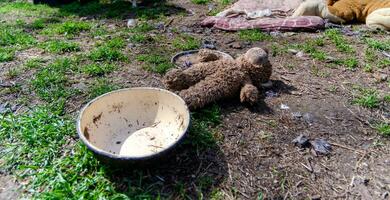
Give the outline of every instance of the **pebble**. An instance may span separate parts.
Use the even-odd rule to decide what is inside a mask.
[[[304,57],[304,53],[301,51],[300,51],[294,55],[298,56],[296,57],[303,58]]]
[[[302,117],[303,116],[301,112],[293,112],[292,115],[293,118],[298,119]]]
[[[128,19],[127,23],[127,27],[130,28],[134,27],[138,24],[137,23],[135,19]]]
[[[314,116],[313,115],[309,113],[305,113],[303,116],[304,121],[310,125],[313,123],[314,123]]]
[[[311,197],[311,200],[321,200],[321,196],[319,195],[315,195]]]
[[[215,42],[216,44],[216,41],[212,41],[206,40],[202,42],[202,48],[212,49],[216,49]]]
[[[285,104],[281,104],[280,107],[280,109],[285,110],[287,110],[291,108],[289,106]]]
[[[299,53],[299,51],[294,49],[288,49],[288,53],[289,52],[295,55],[295,54]]]
[[[242,49],[243,47],[242,43],[238,42],[233,42],[229,44],[230,49],[231,48],[238,49]]]
[[[274,90],[269,90],[265,92],[267,98],[277,97],[280,95],[278,93],[273,91]]]
[[[383,82],[387,80],[388,79],[388,75],[386,74],[375,74],[374,76],[377,81],[379,82]]]
[[[301,148],[305,148],[310,146],[310,143],[308,137],[301,134],[302,135],[300,135],[292,141],[295,145]]]

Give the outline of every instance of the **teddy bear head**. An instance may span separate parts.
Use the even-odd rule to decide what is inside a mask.
[[[240,56],[237,60],[240,65],[241,65],[242,69],[246,70],[247,72],[250,76],[252,80],[252,81],[256,82],[263,83],[268,81],[272,73],[272,66],[269,61],[268,58],[268,51],[258,47],[254,47],[254,48],[249,49],[244,55]]]

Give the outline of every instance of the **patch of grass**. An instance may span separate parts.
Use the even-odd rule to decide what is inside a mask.
[[[374,108],[378,108],[380,104],[380,101],[379,96],[377,91],[373,89],[359,88],[358,87],[359,94],[355,95],[355,96],[352,102],[363,107],[372,109]]]
[[[77,21],[67,21],[63,23],[61,23],[53,24],[42,30],[43,35],[44,34],[53,35],[58,34],[67,36],[72,37],[81,33],[82,32],[89,31],[91,28],[92,27],[90,23]]]
[[[299,44],[295,46],[299,49],[300,49],[304,52],[309,54],[312,58],[322,61],[326,60],[327,56],[327,55],[324,51],[317,49],[317,47],[322,46],[324,46],[324,42],[323,38],[316,38],[318,39],[310,40],[308,41],[303,44]]]
[[[115,70],[115,65],[107,63],[93,63],[95,64],[86,65],[83,69],[82,71],[87,74],[91,76],[102,76],[111,72],[114,70]]]
[[[14,50],[9,48],[5,48],[1,47],[0,50],[0,62],[6,62],[11,61],[13,60],[15,56],[15,52]]]
[[[325,34],[335,45],[338,50],[342,52],[350,53],[355,52],[355,51],[352,46],[348,44],[348,43],[342,35],[340,31],[337,29],[327,29],[325,32]]]
[[[143,43],[152,42],[153,40],[153,38],[145,34],[141,33],[142,34],[137,33],[132,35],[131,35],[129,39],[131,42],[138,43]]]
[[[254,29],[252,30],[243,30],[239,31],[239,36],[241,40],[250,41],[250,42],[261,41],[271,40],[272,38],[272,36],[266,33],[259,31],[261,30]]]
[[[376,50],[385,51],[389,51],[390,49],[390,40],[385,41],[381,41],[370,38],[366,38],[365,41],[369,48],[375,49]]]
[[[43,106],[40,106],[27,113],[19,115],[12,114],[0,115],[0,143],[3,148],[0,149],[0,155],[3,161],[1,167],[12,173],[17,173],[20,179],[25,180],[28,178],[27,191],[31,194],[33,199],[116,199],[129,198],[125,195],[117,192],[113,184],[107,177],[107,168],[101,165],[87,148],[80,143],[74,144],[71,138],[73,137],[75,128],[73,120],[54,112]]]
[[[89,95],[88,95],[90,99],[92,99],[103,94],[110,92],[114,90],[119,89],[119,88],[117,85],[113,84],[106,79],[102,78],[98,79],[89,87]]]
[[[17,15],[32,16],[38,16],[51,15],[55,14],[56,10],[47,5],[42,4],[36,5],[33,4],[28,2],[10,2],[8,3],[4,3],[4,4],[0,6],[0,13],[16,13]]]
[[[181,35],[173,40],[173,46],[178,49],[184,51],[196,49],[200,48],[201,44],[199,39],[193,37],[188,35]]]
[[[25,62],[25,66],[28,68],[32,69],[35,68],[39,68],[43,66],[43,62],[44,64],[45,62],[46,61],[40,58],[34,58],[30,59]]]
[[[89,55],[89,58],[94,61],[125,61],[126,59],[126,58],[121,51],[116,48],[113,48],[106,45],[105,45],[98,47],[91,51]]]
[[[57,23],[58,23],[61,21],[57,18],[37,18],[39,19],[35,19],[32,23],[27,26],[29,28],[36,30],[38,30],[46,28],[48,24]]]
[[[387,67],[390,67],[390,59],[386,58],[382,58],[384,59],[380,59],[377,66],[379,67],[377,68],[382,68],[383,69]]]
[[[282,55],[286,53],[288,53],[288,49],[284,46],[280,46],[276,43],[273,43],[271,46],[272,57],[273,56],[277,56]]]
[[[377,124],[376,127],[375,127],[378,132],[382,135],[386,136],[390,136],[390,124],[388,123],[379,123],[381,124]]]
[[[358,67],[359,62],[358,61],[356,58],[348,58],[350,59],[346,59],[342,61],[343,65],[347,68],[351,70],[356,69],[354,68]]]
[[[197,4],[206,4],[210,2],[210,0],[191,0],[192,3]]]
[[[17,68],[11,68],[7,70],[6,76],[11,79],[12,79],[18,76],[19,74],[20,76],[21,70]]]
[[[53,40],[44,43],[40,45],[40,47],[51,53],[64,54],[62,53],[72,52],[76,52],[81,50],[81,49],[78,43],[74,42],[70,42],[61,40]]]
[[[221,121],[221,116],[220,109],[217,105],[213,105],[205,108],[192,114],[192,124],[189,130],[188,138],[184,144],[189,144],[193,146],[198,149],[207,149],[214,146],[216,142],[212,132],[210,129],[217,126]]]
[[[130,29],[130,32],[137,33],[146,33],[152,30],[154,30],[154,28],[150,23],[146,22],[142,22],[140,23],[134,27]]]
[[[163,74],[171,68],[173,67],[173,65],[170,61],[168,57],[160,55],[154,54],[141,54],[136,57],[137,61],[141,61],[145,63],[145,67],[144,68],[149,71],[155,72],[161,74]]]
[[[27,33],[19,29],[16,29],[12,27],[6,26],[0,26],[0,46],[10,46],[17,45],[22,47],[26,47],[35,43],[36,41],[34,37]]]
[[[383,99],[384,99],[384,102],[390,103],[390,94],[386,94],[388,95],[385,95]]]
[[[47,102],[53,102],[57,101],[61,99],[65,99],[69,97],[71,93],[71,90],[66,88],[66,84],[68,83],[68,78],[66,75],[66,73],[72,70],[73,64],[70,59],[64,58],[66,59],[59,59],[55,61],[48,66],[44,68],[37,72],[37,73],[31,82],[32,87],[35,92],[39,97]]]

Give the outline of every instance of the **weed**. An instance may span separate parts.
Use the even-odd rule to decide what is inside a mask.
[[[372,65],[368,64],[367,63],[363,69],[365,72],[372,73],[373,72],[373,68]]]
[[[56,101],[60,99],[70,97],[71,91],[65,88],[68,81],[66,74],[68,71],[72,69],[72,61],[69,59],[58,59],[48,66],[44,68],[37,72],[37,73],[31,82],[32,87],[38,96],[45,101],[50,102]]]
[[[21,73],[20,69],[16,68],[11,68],[9,69],[8,70],[6,76],[11,79],[15,78],[16,77]]]
[[[376,50],[385,51],[389,51],[390,49],[390,40],[385,41],[381,41],[370,38],[366,38],[365,41],[368,46],[369,47]]]
[[[385,95],[383,99],[384,99],[384,102],[390,103],[390,94],[386,94],[388,95]]]
[[[4,62],[11,61],[14,59],[15,55],[15,51],[13,49],[7,48],[0,48],[0,62]]]
[[[31,69],[34,68],[40,68],[43,64],[46,61],[40,58],[33,58],[28,60],[27,60],[25,64],[26,67]]]
[[[21,30],[12,28],[13,27],[9,27],[5,26],[7,27],[0,27],[0,46],[8,46],[17,45],[19,46],[26,47],[35,43],[36,41],[31,35],[26,33]]]
[[[312,58],[323,61],[326,60],[327,56],[325,52],[317,49],[317,46],[323,46],[324,44],[323,38],[318,38],[314,40],[310,40],[300,45],[301,44],[296,45],[296,47],[303,50],[304,52],[309,54]]]
[[[81,49],[78,43],[72,42],[63,41],[59,40],[52,40],[54,41],[49,41],[42,44],[41,47],[42,48],[51,53],[55,53],[62,54],[68,52],[73,52],[80,51]]]
[[[88,65],[83,68],[83,72],[91,76],[101,76],[109,73],[115,70],[115,66],[112,64],[105,63],[101,64],[96,63]]]
[[[355,58],[348,58],[350,59],[346,59],[342,61],[343,65],[347,68],[351,70],[355,69],[358,65],[359,63],[357,59]]]
[[[386,58],[382,58],[384,59],[380,59],[378,64],[378,68],[382,68],[383,69],[387,67],[390,67],[390,59]]]
[[[126,58],[122,53],[121,51],[115,48],[112,48],[106,45],[105,45],[98,47],[91,52],[89,56],[91,60],[96,61],[122,61],[126,60]]]
[[[127,45],[126,44],[123,38],[116,37],[116,38],[111,39],[108,41],[107,41],[105,45],[110,48],[119,49],[123,48]]]
[[[176,48],[184,51],[189,50],[196,49],[200,48],[200,40],[197,39],[191,36],[187,35],[181,35],[173,40],[173,46]]]
[[[217,105],[212,105],[214,106],[207,107],[199,111],[192,114],[192,124],[189,130],[189,134],[186,144],[190,144],[198,149],[207,149],[214,146],[216,142],[210,128],[217,126],[221,122],[220,109]]]
[[[96,80],[89,89],[89,98],[92,99],[96,97],[106,93],[120,88],[117,85],[110,83],[107,79],[101,78],[97,80]]]
[[[137,33],[146,33],[152,30],[154,30],[154,28],[150,23],[144,22],[139,24],[133,28],[130,29],[130,32]]]
[[[268,34],[264,33],[259,30],[255,29],[251,30],[243,30],[239,31],[239,36],[241,40],[252,41],[250,42],[259,41],[263,41],[273,39],[271,38],[273,37]]]
[[[273,56],[277,56],[282,55],[288,52],[287,49],[288,48],[278,46],[276,43],[273,43],[271,46],[272,57]]]
[[[37,30],[43,29],[47,27],[47,24],[55,23],[59,23],[60,21],[59,19],[55,18],[40,18],[36,19],[29,25],[26,27]]]
[[[386,136],[390,136],[390,124],[388,123],[379,123],[381,124],[377,124],[376,127],[375,127],[378,132],[382,135]]]
[[[153,38],[149,37],[149,36],[144,34],[140,34],[136,33],[136,34],[131,35],[129,39],[131,42],[140,43],[145,43],[149,41],[153,41]]]
[[[355,96],[354,100],[353,98],[353,103],[370,109],[379,107],[380,102],[378,94],[379,93],[375,90],[371,89],[359,88],[359,94]]]
[[[197,4],[205,4],[210,2],[210,0],[191,0],[192,3]]]
[[[142,54],[140,55],[139,55],[135,58],[139,61],[141,61],[146,63],[145,68],[146,69],[150,71],[155,72],[161,74],[163,74],[168,70],[173,67],[172,63],[170,62],[169,58],[161,55],[151,54]]]
[[[91,29],[91,24],[87,23],[88,22],[71,21],[67,21],[63,23],[53,24],[42,31],[42,33],[50,35],[53,35],[58,34],[67,36],[72,37],[81,33],[81,32],[88,31]]]
[[[328,29],[325,31],[325,35],[335,44],[337,49],[342,52],[351,53],[356,51],[352,48],[352,46],[348,44],[348,43],[344,38],[341,33],[338,29]]]

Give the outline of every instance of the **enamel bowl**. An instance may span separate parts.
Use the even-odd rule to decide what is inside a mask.
[[[117,90],[103,95],[96,98],[90,102],[82,109],[77,122],[77,129],[80,139],[85,143],[87,147],[98,155],[106,160],[136,161],[143,160],[151,160],[161,156],[174,148],[184,138],[190,122],[190,113],[184,101],[178,95],[166,90],[156,88],[142,87]]]

